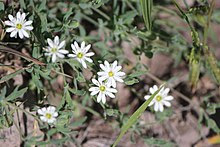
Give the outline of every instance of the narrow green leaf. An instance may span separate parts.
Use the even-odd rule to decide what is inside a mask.
[[[5,76],[0,79],[0,83],[2,83],[9,80],[13,78],[17,75],[23,72],[24,70],[25,69],[20,69],[10,74]]]
[[[7,101],[11,101],[19,97],[22,97],[27,90],[28,88],[27,87],[20,90],[19,91],[17,86],[12,93],[8,96],[6,97]]]
[[[161,86],[155,93],[151,95],[151,97],[142,104],[132,115],[128,120],[127,123],[125,123],[121,129],[121,131],[119,135],[113,145],[113,147],[115,147],[119,142],[123,136],[127,131],[137,120],[145,110],[153,99],[158,93],[161,89],[164,86]]]
[[[151,31],[152,27],[152,21],[151,14],[153,5],[153,1],[151,0],[140,0],[140,4],[143,17],[145,24],[146,27],[148,31]]]

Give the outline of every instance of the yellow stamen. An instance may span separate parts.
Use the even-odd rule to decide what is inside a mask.
[[[78,58],[82,58],[83,57],[83,53],[79,52],[77,55]]]
[[[56,53],[57,52],[57,48],[52,48],[51,51],[52,53]]]
[[[158,102],[162,100],[162,96],[158,95],[157,97],[156,95],[156,99]]]
[[[114,75],[115,74],[111,71],[108,73],[109,77],[113,77]]]
[[[106,87],[104,86],[100,86],[100,91],[103,92],[105,91]]]
[[[48,119],[51,119],[52,115],[50,113],[46,113],[45,117]]]
[[[22,24],[18,23],[17,25],[16,23],[16,28],[19,29],[23,28],[22,27]]]

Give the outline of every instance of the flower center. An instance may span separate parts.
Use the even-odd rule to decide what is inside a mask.
[[[108,73],[109,77],[113,77],[114,75],[115,74],[111,71]]]
[[[16,28],[19,29],[23,28],[22,27],[22,24],[18,23],[17,25],[16,23]]]
[[[103,92],[105,91],[106,87],[104,86],[100,86],[100,91]]]
[[[78,58],[82,58],[83,57],[83,53],[79,52],[77,55]]]
[[[46,113],[45,117],[48,119],[51,119],[52,117],[53,116],[49,113]]]
[[[56,53],[57,52],[57,48],[52,48],[51,51],[52,53]]]
[[[162,99],[162,96],[158,95],[157,97],[156,95],[156,99],[159,103]]]

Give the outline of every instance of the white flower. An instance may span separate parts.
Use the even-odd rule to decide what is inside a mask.
[[[105,105],[106,99],[106,95],[112,98],[115,98],[115,95],[112,93],[116,93],[117,91],[116,89],[108,87],[106,84],[100,81],[95,80],[97,79],[92,79],[92,82],[98,87],[92,87],[88,90],[92,92],[91,93],[92,96],[98,94],[97,100],[98,104],[102,99],[102,103],[104,103]]]
[[[45,50],[49,53],[45,53],[46,56],[52,56],[52,62],[55,62],[57,58],[57,57],[62,58],[66,57],[64,55],[64,54],[68,54],[70,52],[64,49],[61,49],[64,47],[65,43],[65,41],[63,41],[60,43],[58,35],[57,37],[56,35],[53,42],[52,40],[48,38],[47,41],[49,45]]]
[[[10,27],[6,29],[6,32],[11,32],[10,37],[12,37],[13,39],[13,37],[17,38],[17,33],[21,39],[25,37],[29,38],[29,34],[28,34],[27,30],[29,31],[33,30],[33,27],[31,26],[32,22],[31,20],[27,21],[25,20],[26,14],[24,13],[21,14],[21,12],[17,12],[16,17],[14,17],[11,15],[10,14],[8,15],[9,21],[5,21],[5,24]]]
[[[111,85],[113,88],[116,88],[116,81],[120,82],[124,82],[122,78],[125,74],[124,72],[120,72],[121,68],[122,68],[121,66],[117,66],[117,61],[115,61],[110,65],[108,61],[104,61],[104,65],[102,64],[100,64],[100,67],[103,71],[96,73],[101,77],[97,78],[101,81],[107,80],[107,84],[110,88]]]
[[[39,111],[37,111],[40,116],[41,114],[40,119],[44,122],[46,122],[50,124],[54,123],[56,120],[57,115],[58,117],[58,113],[56,112],[56,108],[53,106],[48,106],[50,107],[45,108],[47,107],[44,107],[40,109],[37,110]]]
[[[171,105],[171,103],[169,101],[173,100],[173,96],[169,96],[168,94],[170,90],[171,89],[167,88],[165,89],[163,86],[162,88],[150,103],[149,106],[152,106],[154,103],[154,110],[157,111],[158,111],[158,110],[162,112],[164,110],[164,106],[163,105],[167,106],[168,107],[172,106]],[[158,87],[155,85],[149,89],[150,93],[152,94],[158,90]],[[149,99],[151,95],[147,95],[144,97],[147,101]]]
[[[92,59],[89,58],[95,54],[92,52],[87,53],[91,46],[91,44],[90,44],[86,46],[85,47],[85,43],[84,40],[81,44],[81,46],[80,48],[78,44],[75,40],[74,44],[71,44],[71,46],[73,54],[68,54],[68,57],[72,57],[77,59],[79,63],[80,62],[84,68],[87,68],[87,66],[85,62],[85,60],[91,63],[93,62]]]

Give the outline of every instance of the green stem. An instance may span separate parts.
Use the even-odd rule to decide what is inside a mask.
[[[211,18],[213,11],[214,6],[215,4],[215,0],[212,0],[210,8],[208,15],[207,22],[204,28],[203,41],[203,45],[206,45],[207,41],[208,33],[209,26],[210,24]]]
[[[26,114],[31,116],[37,120],[41,122],[42,121],[31,113],[13,104],[7,101],[2,102],[10,106],[11,107],[21,111]]]

